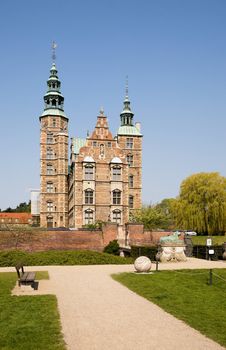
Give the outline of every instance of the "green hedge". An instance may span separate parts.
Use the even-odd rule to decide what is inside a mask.
[[[36,252],[30,253],[17,250],[11,251],[0,251],[0,266],[4,267],[9,266],[15,266],[18,262],[22,262],[25,266],[66,265],[90,265],[113,264],[129,264],[133,262],[133,259],[129,258],[123,258],[118,256],[114,256],[109,254],[92,251],[54,251]]]
[[[132,258],[136,258],[140,256],[145,256],[149,257],[152,261],[154,261],[156,260],[156,256],[158,249],[157,247],[153,247],[137,246],[131,246],[131,256]]]

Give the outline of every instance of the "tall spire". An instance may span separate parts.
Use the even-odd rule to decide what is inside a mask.
[[[131,110],[130,105],[130,101],[128,95],[128,76],[126,76],[126,83],[125,94],[124,105],[123,110],[120,115],[121,119],[121,126],[127,126],[125,125],[132,126],[133,126],[133,117],[134,115],[132,111]]]
[[[56,49],[57,45],[53,40],[52,47],[52,66],[50,70],[50,75],[48,80],[47,83],[48,90],[44,96],[44,102],[45,104],[44,111],[49,110],[54,111],[61,110],[59,111],[64,111],[64,98],[60,91],[61,83],[58,77],[57,73],[58,73],[55,62],[56,58]]]

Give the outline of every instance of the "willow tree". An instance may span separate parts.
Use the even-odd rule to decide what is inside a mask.
[[[180,194],[175,209],[176,209],[177,225],[187,230],[193,230],[200,233],[217,234],[224,232],[226,229],[226,179],[216,172],[210,173],[199,173],[191,175],[183,181],[180,187]]]

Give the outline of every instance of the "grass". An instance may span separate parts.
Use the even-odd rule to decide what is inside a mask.
[[[15,285],[17,278],[16,273],[0,273],[0,350],[66,350],[61,331],[59,316],[57,308],[57,301],[55,296],[46,295],[40,296],[11,296],[11,291]],[[36,274],[37,279],[42,279],[48,277],[48,271],[43,271]]]
[[[125,258],[105,253],[102,253],[94,251],[54,251],[36,252],[30,253],[17,250],[13,250],[11,251],[0,251],[0,266],[15,266],[19,261],[25,266],[33,266],[62,265],[90,265],[113,264],[128,264],[133,263],[133,258]]]
[[[213,285],[208,285],[209,270],[191,270],[169,271],[162,271],[147,275],[141,275],[129,273],[125,273],[113,275],[113,278],[133,291],[158,305],[169,313],[182,320],[208,337],[226,347],[226,319],[225,315],[226,305],[226,300],[225,296],[226,290],[226,269],[217,269],[212,272],[218,275],[225,280],[223,280],[213,275]]]
[[[206,239],[209,237],[205,236],[192,236],[192,241],[193,245],[206,245]],[[225,241],[226,243],[226,236],[214,236],[210,237],[212,238],[212,244],[215,245],[222,245]]]

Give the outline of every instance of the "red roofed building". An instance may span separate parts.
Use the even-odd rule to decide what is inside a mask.
[[[5,212],[1,212],[0,215],[0,225],[32,225],[32,217],[31,213],[17,213]]]

